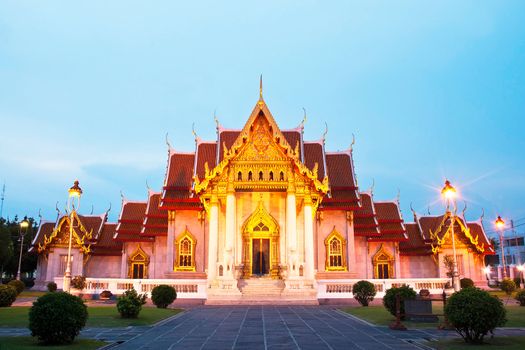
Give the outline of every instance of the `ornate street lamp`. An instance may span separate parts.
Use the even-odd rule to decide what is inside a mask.
[[[22,254],[23,250],[24,238],[27,233],[27,230],[29,226],[29,222],[25,216],[24,219],[20,222],[19,227],[19,241],[21,241],[18,268],[16,279],[20,281],[21,273],[21,266]]]
[[[520,273],[521,286],[522,285],[524,285],[523,271],[525,270],[525,266],[524,266],[525,264],[521,264],[517,266],[517,268]],[[519,285],[518,288],[520,287]]]
[[[504,250],[504,240],[503,242],[504,234],[503,236],[505,224],[504,220],[502,220],[501,216],[498,216],[494,223],[499,234],[501,253],[501,263],[503,267],[503,278],[507,278]]]
[[[77,179],[74,184],[68,191],[69,195],[67,204],[70,215],[69,236],[69,242],[67,260],[66,269],[63,281],[63,289],[66,293],[70,291],[71,275],[71,251],[72,245],[73,225],[74,215],[75,211],[78,211],[80,204],[80,198],[82,194],[82,190],[79,186],[79,181]],[[76,205],[74,204],[76,200]]]
[[[446,180],[444,186],[441,191],[442,196],[446,199],[447,211],[449,211],[451,202],[453,206],[453,210],[451,213],[451,231],[453,251],[453,264],[452,281],[453,287],[455,291],[460,291],[460,285],[459,276],[457,268],[457,259],[455,243],[455,234],[454,230],[455,220],[457,209],[456,200],[457,192],[455,188],[451,185],[450,181]]]

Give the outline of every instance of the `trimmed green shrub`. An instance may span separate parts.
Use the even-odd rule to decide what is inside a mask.
[[[165,308],[176,300],[177,296],[176,290],[172,286],[164,285],[160,285],[155,287],[152,291],[151,298],[154,304],[159,308]]]
[[[508,278],[504,278],[500,283],[500,289],[506,293],[507,295],[511,295],[516,289],[516,285],[513,280],[512,280]]]
[[[506,310],[501,300],[492,296],[487,292],[477,288],[466,288],[453,294],[447,301],[444,311],[448,320],[467,343],[481,343],[484,336],[493,331],[496,327],[503,326],[506,322]]]
[[[86,277],[82,276],[78,275],[80,276],[75,276],[71,281],[71,287],[79,290],[83,290],[86,286]]]
[[[22,278],[21,280],[24,284],[27,289],[28,287],[28,289],[33,287],[35,283],[34,280],[36,279],[32,278]]]
[[[8,285],[0,284],[0,307],[7,307],[11,306],[14,301],[16,300],[17,294],[15,287]]]
[[[50,292],[56,292],[57,290],[57,284],[54,282],[49,282],[47,285],[47,290]]]
[[[123,292],[125,293],[117,298],[117,309],[120,314],[122,318],[137,318],[140,312],[142,307],[146,302],[147,294],[138,294],[133,288]]]
[[[57,292],[55,293],[47,293],[36,300],[31,308],[29,312],[29,326],[32,336],[37,336],[39,341],[45,344],[64,344],[71,343],[85,325],[88,317],[87,308],[82,299],[65,292]]]
[[[404,300],[409,299],[416,299],[417,294],[410,286],[404,285],[400,287],[394,287],[387,289],[384,297],[383,298],[383,304],[385,307],[392,315],[396,316],[396,295],[399,294],[401,298],[400,307],[401,319],[404,319],[405,308],[404,307]]]
[[[525,306],[525,289],[520,289],[516,294],[515,299],[519,302],[520,306]]]
[[[362,280],[354,284],[352,288],[352,292],[356,300],[363,306],[368,306],[370,302],[375,298],[376,292],[374,284],[368,281]]]
[[[519,289],[521,286],[521,277],[514,277],[513,281],[514,281],[515,284],[517,289]]]
[[[23,292],[25,288],[25,284],[21,281],[19,280],[10,280],[7,285],[14,287],[18,295],[22,292]]]
[[[460,280],[460,285],[461,289],[470,287],[474,287],[474,283],[472,279],[468,278],[463,278],[461,279]]]

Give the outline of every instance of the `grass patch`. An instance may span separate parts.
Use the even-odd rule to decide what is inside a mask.
[[[25,336],[23,337],[0,337],[0,350],[32,350],[36,349],[55,350],[69,349],[78,350],[87,350],[96,349],[102,346],[107,344],[107,343],[95,340],[78,338],[74,340],[74,342],[70,344],[55,346],[43,346],[38,344],[37,339],[29,336]]]
[[[123,319],[117,311],[116,307],[98,307],[88,306],[88,312],[89,316],[87,322],[86,327],[120,327],[146,325],[150,325],[177,314],[183,310],[178,309],[160,309],[152,307],[143,307],[137,319]],[[30,307],[21,307],[16,307],[0,308],[0,327],[28,327],[28,314]]]
[[[395,319],[386,309],[384,306],[370,306],[366,307],[348,307],[341,309],[344,311],[374,324],[386,326],[390,325]],[[506,306],[508,320],[504,327],[525,327],[525,308],[518,305],[509,305]],[[403,324],[408,328],[435,328],[440,323],[423,323],[403,321]],[[433,302],[433,314],[443,314],[443,307],[441,302]],[[443,321],[443,317],[440,317],[440,322]]]
[[[25,290],[16,298],[21,297],[39,297],[47,293],[48,292],[40,291]]]
[[[486,337],[484,343],[480,345],[474,345],[465,343],[463,339],[459,338],[451,339],[442,339],[438,341],[433,341],[425,344],[439,350],[462,350],[466,349],[471,350],[479,349],[490,350],[496,350],[500,349],[511,350],[520,350],[525,348],[525,337],[520,337],[517,336],[513,337],[495,337],[492,339]]]

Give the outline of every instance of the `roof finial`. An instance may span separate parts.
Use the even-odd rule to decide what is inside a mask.
[[[306,110],[303,106],[302,108],[304,113],[303,119],[300,124],[300,128],[304,129],[304,126],[307,120],[307,115]]]
[[[94,209],[94,205],[92,204],[91,212],[90,215],[93,215]]]
[[[326,120],[325,123],[325,130],[322,136],[323,143],[325,141],[327,133],[328,133],[328,126]]]
[[[400,188],[398,188],[396,200],[398,205],[400,204]]]
[[[151,192],[151,189],[149,185],[147,178],[146,180],[146,187],[149,193],[150,190]]]
[[[373,197],[373,193],[375,185],[375,180],[373,177],[372,182],[372,184],[370,188],[370,192]]]
[[[125,197],[122,190],[120,190],[120,194],[122,202],[126,201],[125,200]]]
[[[482,208],[482,213],[480,217],[480,221],[483,221],[484,215],[485,215],[484,208]]]
[[[198,136],[195,130],[195,123],[192,123],[192,133],[195,139],[195,142],[199,141],[198,140]]]
[[[260,100],[263,100],[263,84],[262,73],[260,76]]]
[[[107,209],[105,213],[106,219],[107,221],[107,217],[112,208],[112,206],[111,201],[109,204],[109,208]]]
[[[217,130],[219,130],[220,124],[218,119],[216,115],[216,110],[215,108],[213,116],[214,118],[214,122],[215,120]]]
[[[353,147],[355,143],[355,136],[353,132],[352,134],[352,141],[350,146],[350,150],[351,152],[353,151]]]
[[[167,144],[168,148],[172,148],[171,144],[168,137],[168,133],[167,131],[165,138],[166,146]]]
[[[428,215],[431,215],[430,208],[430,206],[427,206],[427,211]]]

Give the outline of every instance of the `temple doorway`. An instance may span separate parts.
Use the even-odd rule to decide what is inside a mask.
[[[252,275],[261,276],[268,275],[270,271],[269,265],[270,249],[270,239],[264,238],[256,238],[252,240],[252,250],[253,254],[252,259]]]

